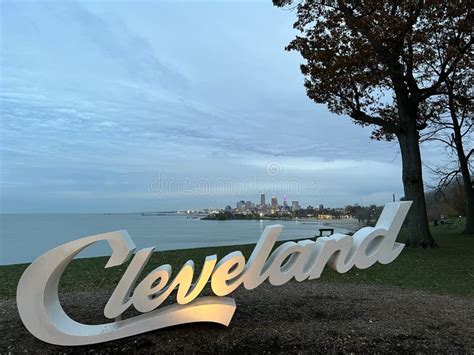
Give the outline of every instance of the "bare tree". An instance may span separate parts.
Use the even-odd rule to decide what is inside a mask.
[[[472,169],[470,163],[474,150],[472,135],[474,123],[473,112],[472,89],[474,82],[473,75],[473,63],[468,58],[467,61],[455,69],[450,76],[445,79],[444,93],[435,104],[438,108],[438,114],[431,116],[431,129],[421,137],[421,141],[436,141],[442,143],[446,148],[449,156],[454,157],[453,165],[446,167],[437,166],[431,169],[432,173],[438,178],[439,182],[437,187],[440,191],[454,181],[459,182],[458,177],[461,176],[465,199],[466,222],[464,230],[465,234],[474,235],[474,193],[472,175]]]

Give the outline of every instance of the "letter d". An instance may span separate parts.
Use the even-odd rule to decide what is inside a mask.
[[[404,244],[395,242],[404,220],[412,203],[411,201],[404,201],[402,202],[394,202],[386,204],[379,218],[375,227],[365,227],[356,232],[353,237],[353,246],[355,253],[354,263],[357,268],[362,269],[368,268],[378,261],[382,264],[387,264],[391,262],[400,254],[404,247]]]

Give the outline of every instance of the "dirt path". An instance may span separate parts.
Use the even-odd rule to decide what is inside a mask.
[[[433,295],[423,292],[390,287],[338,284],[322,284],[318,282],[290,283],[276,288],[267,283],[252,291],[240,289],[235,293],[237,309],[229,328],[213,324],[201,323],[177,326],[107,343],[84,347],[58,347],[43,343],[30,335],[21,323],[13,300],[0,301],[0,352],[95,352],[204,352],[316,352],[323,353],[332,352],[353,353],[382,352],[386,353],[407,352],[436,353],[474,353],[474,299]],[[65,310],[74,318],[85,323],[103,323],[103,308],[108,297],[107,293],[92,294],[76,293],[62,295]]]

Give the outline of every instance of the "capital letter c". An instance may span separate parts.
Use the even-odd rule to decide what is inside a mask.
[[[64,311],[59,301],[58,288],[60,278],[66,267],[77,254],[94,243],[104,240],[108,242],[112,249],[112,254],[105,267],[111,267],[120,265],[128,259],[135,249],[133,241],[126,231],[117,231],[83,238],[64,244],[49,251],[37,258],[24,272],[19,282],[17,290],[17,305],[20,316],[27,329],[35,336],[41,340],[55,345],[83,345],[103,342],[126,337],[169,326],[186,323],[203,321],[220,323],[227,326],[232,318],[236,307],[235,302],[232,298],[212,297],[203,297],[186,305],[172,305],[134,317],[119,321],[96,325],[91,325],[79,323],[70,318]]]

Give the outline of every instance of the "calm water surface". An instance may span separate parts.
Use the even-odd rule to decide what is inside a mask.
[[[279,240],[294,239],[308,237],[312,237],[318,233],[318,229],[322,225],[314,224],[305,224],[295,221],[268,221],[244,220],[210,221],[189,218],[181,215],[157,216],[143,216],[139,214],[116,214],[112,215],[96,214],[2,214],[0,218],[0,264],[10,264],[30,262],[43,253],[50,249],[72,240],[91,235],[125,229],[129,232],[138,248],[156,246],[156,250],[166,250],[214,246],[256,243],[261,233],[267,225],[280,224],[285,225]],[[110,250],[104,241],[87,249],[81,253],[79,257],[110,255]],[[336,228],[336,232],[344,232],[345,230]]]

